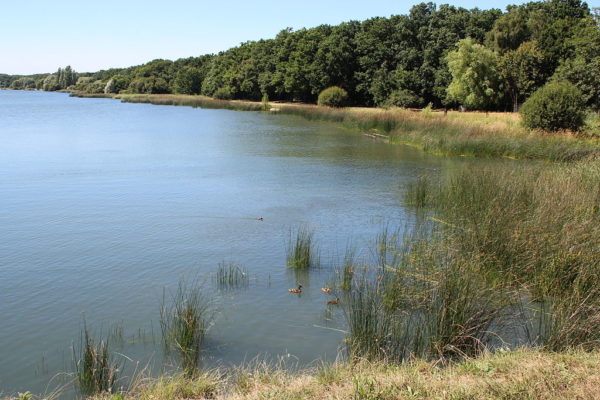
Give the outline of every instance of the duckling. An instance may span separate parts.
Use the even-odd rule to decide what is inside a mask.
[[[331,305],[338,305],[339,301],[339,299],[337,296],[335,300],[328,301],[328,303],[326,304]]]
[[[321,289],[323,293],[329,294],[331,290],[329,287],[324,287]]]
[[[298,285],[298,288],[291,288],[287,290],[291,293],[298,294],[302,292],[302,285]]]

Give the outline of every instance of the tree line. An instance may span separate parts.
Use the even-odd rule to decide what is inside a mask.
[[[516,110],[534,92],[548,82],[558,80],[570,82],[580,90],[588,107],[600,110],[600,21],[598,12],[580,0],[546,0],[508,7],[506,11],[466,9],[445,4],[422,3],[413,7],[407,15],[395,15],[388,18],[377,17],[362,21],[350,21],[335,26],[323,25],[309,29],[284,29],[272,39],[246,42],[220,53],[176,60],[154,60],[139,66],[80,74],[67,67],[49,75],[22,77],[0,75],[0,86],[49,90],[72,89],[95,93],[167,93],[200,94],[223,99],[232,99],[297,101],[313,103],[325,88],[337,86],[347,91],[349,104],[358,106],[445,107],[463,107],[481,110]]]

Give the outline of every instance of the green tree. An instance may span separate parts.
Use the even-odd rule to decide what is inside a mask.
[[[189,94],[191,95],[199,93],[201,88],[203,76],[202,77],[202,72],[199,68],[191,67],[185,67],[178,71],[173,81],[173,88],[176,93]]]
[[[53,91],[58,90],[61,88],[60,87],[57,75],[53,74],[49,74],[43,81],[42,88],[45,91]]]
[[[449,52],[446,58],[453,79],[447,89],[448,97],[471,109],[489,109],[497,105],[501,97],[499,66],[499,58],[497,54],[483,46],[475,43],[471,38],[458,41],[457,50]]]
[[[585,106],[582,94],[574,85],[566,81],[552,81],[536,91],[532,95],[523,105],[521,109],[521,113],[524,126],[534,129],[541,129],[551,131],[555,131],[563,129],[578,130],[583,126],[585,117],[584,106]]]
[[[544,83],[545,77],[542,72],[544,67],[544,55],[537,47],[536,42],[524,42],[515,50],[509,50],[500,58],[500,71],[505,90],[510,97],[514,113],[518,111],[519,105],[526,98]]]
[[[526,7],[514,6],[510,6],[506,14],[504,14],[496,20],[492,29],[486,34],[486,44],[494,50],[500,53],[511,50],[516,50],[521,44],[529,39],[531,35],[528,24],[529,17],[529,13]]]
[[[586,61],[583,57],[578,57],[574,59],[568,60],[561,64],[552,78],[556,80],[567,80],[574,84],[581,92],[586,105],[600,113],[600,55],[590,60]]]
[[[104,93],[119,93],[122,91],[127,89],[131,81],[130,77],[118,74],[109,79],[104,89]]]

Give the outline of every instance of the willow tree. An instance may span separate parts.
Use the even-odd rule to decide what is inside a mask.
[[[473,39],[468,38],[458,41],[456,50],[449,52],[446,58],[452,78],[451,82],[447,89],[447,94],[450,100],[453,100],[470,109],[487,110],[497,106],[502,96],[499,68],[500,58],[495,52],[477,43]]]

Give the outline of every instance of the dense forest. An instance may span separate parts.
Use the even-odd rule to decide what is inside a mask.
[[[408,15],[395,15],[388,18],[377,17],[363,21],[349,21],[336,26],[323,25],[309,29],[284,29],[273,39],[246,42],[215,55],[205,55],[172,61],[158,59],[139,66],[77,74],[69,66],[52,74],[25,76],[0,75],[0,87],[51,90],[67,89],[95,93],[167,93],[200,94],[221,99],[273,100],[315,102],[320,92],[331,86],[339,86],[347,91],[349,104],[362,106],[441,107],[464,107],[477,110],[516,110],[536,89],[553,80],[570,81],[581,91],[588,106],[596,110],[600,109],[600,13],[580,0],[549,0],[508,7],[505,13],[497,9],[483,10],[425,3],[413,6]]]

